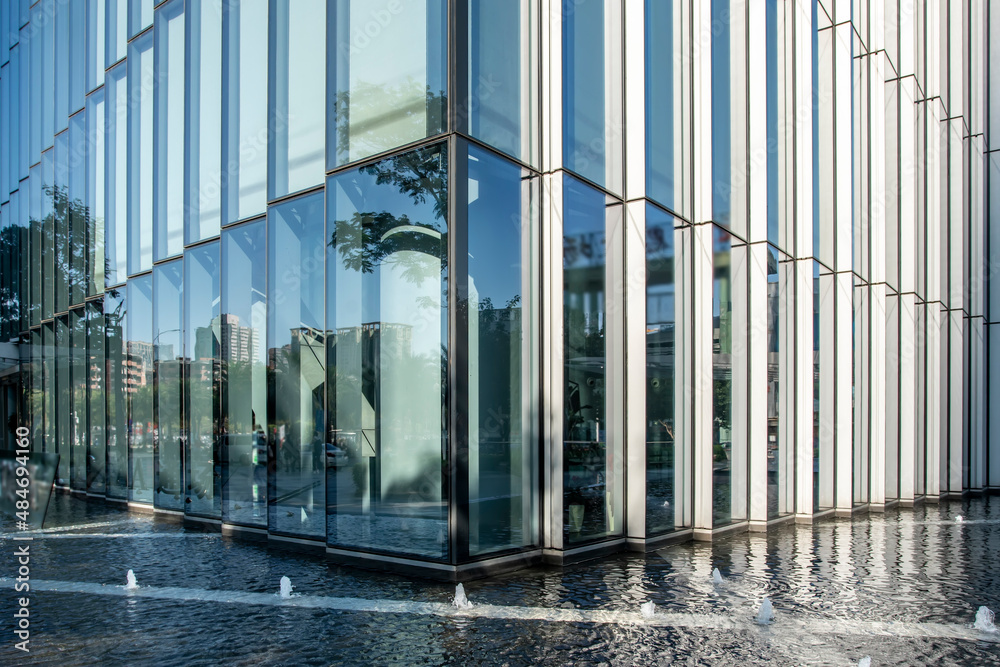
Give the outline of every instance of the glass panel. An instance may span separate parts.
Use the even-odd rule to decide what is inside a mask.
[[[115,498],[127,498],[129,488],[129,455],[128,444],[129,422],[126,400],[133,394],[130,378],[140,378],[129,374],[132,367],[129,363],[125,299],[125,290],[113,288],[106,293],[104,302],[106,345],[106,361],[107,459],[107,496]]]
[[[332,145],[328,153],[327,169],[392,149],[442,132],[446,129],[447,63],[447,3],[443,0],[334,0],[328,19],[329,48],[327,117],[330,123],[327,136]]]
[[[30,276],[30,326],[36,326],[41,323],[42,315],[43,239],[43,216],[42,166],[38,164],[31,168],[27,191],[29,198],[28,204],[30,224],[30,240],[31,246],[29,266]]]
[[[12,99],[11,65],[5,64],[0,69],[0,99],[4,100],[0,108],[0,202],[7,202],[9,198],[9,193],[17,187],[11,187],[16,179],[11,177],[11,168],[16,168],[17,120],[12,124],[11,113],[17,111],[16,86],[15,82],[14,95]],[[0,53],[5,53],[6,49],[0,48]],[[0,6],[0,12],[6,12],[4,8]]]
[[[219,241],[188,250],[185,257],[185,304],[186,356],[189,362],[186,372],[185,418],[187,423],[188,443],[186,462],[189,482],[187,492],[187,512],[218,517],[221,513],[221,458],[218,452],[219,395],[220,313]]]
[[[523,264],[524,246],[534,246],[532,185],[521,168],[482,149],[470,145],[468,155],[468,358],[469,552],[470,556],[537,544],[537,445],[531,435],[530,413],[524,412],[525,400],[532,400],[534,378],[529,366],[532,295],[530,267]]]
[[[106,0],[107,5],[106,18],[106,66],[109,67],[126,56],[128,0]]]
[[[86,200],[87,196],[87,179],[86,164],[88,139],[85,113],[77,113],[70,120],[67,167],[68,171],[67,215],[68,221],[67,250],[69,257],[67,279],[69,283],[71,305],[81,304],[85,300],[89,281],[88,277],[87,256],[90,251],[87,237],[88,215]]]
[[[617,458],[614,445],[608,447],[607,374],[607,317],[606,308],[607,292],[606,201],[603,193],[567,175],[563,182],[563,332],[564,358],[564,526],[566,542],[570,544],[620,533],[623,519],[615,514],[616,494],[614,486],[615,467],[621,465]]]
[[[183,247],[184,111],[185,84],[184,79],[184,4],[175,0],[157,10],[158,17],[154,31],[154,59],[156,75],[154,81],[154,130],[153,149],[155,157],[154,176],[156,186],[153,190],[154,259],[158,260],[179,254]]]
[[[730,0],[712,0],[712,218],[719,224],[729,226],[732,222],[732,180],[733,160],[732,153],[733,133],[731,125],[733,115],[731,85],[733,79],[730,61],[731,17]],[[745,54],[739,53],[735,56],[742,60]]]
[[[89,302],[87,306],[86,316],[87,332],[87,361],[84,375],[85,379],[89,414],[88,451],[87,491],[94,493],[104,494],[106,489],[106,449],[105,420],[106,400],[105,389],[107,385],[105,381],[105,321],[102,302]]]
[[[447,357],[447,163],[445,146],[441,144],[394,157],[332,177],[328,182],[330,226],[327,329],[337,335],[330,345],[330,423],[326,448],[330,515],[327,535],[331,544],[406,553],[441,559],[448,555],[445,401]]]
[[[44,361],[44,351],[42,333],[41,328],[30,331],[31,353],[31,362],[32,366],[30,392],[28,403],[28,412],[31,417],[31,439],[34,451],[43,451],[47,441],[44,437],[45,374]]]
[[[87,488],[89,416],[87,401],[87,387],[89,375],[87,371],[87,320],[83,309],[70,311],[69,319],[70,349],[70,380],[71,386],[68,396],[71,411],[60,418],[69,420],[71,455],[71,487],[76,490],[83,490]]]
[[[469,48],[468,77],[465,103],[468,116],[468,130],[471,135],[509,154],[527,161],[532,161],[533,143],[529,135],[531,131],[531,95],[533,80],[531,66],[534,24],[531,2],[524,0],[500,3],[489,0],[468,0],[469,24],[468,44]],[[518,44],[511,44],[512,36],[518,36]],[[530,28],[525,30],[521,23],[530,24]]]
[[[50,149],[42,155],[41,169],[42,183],[42,237],[41,242],[42,264],[42,320],[53,317],[54,307],[54,297],[53,290],[54,284],[55,216],[54,200],[55,188],[54,161],[54,149]]]
[[[54,180],[51,194],[53,201],[53,251],[54,273],[53,291],[54,299],[54,312],[58,313],[67,311],[69,306],[69,229],[70,225],[69,214],[69,167],[68,163],[69,141],[68,131],[55,137],[54,158]]]
[[[52,52],[54,25],[52,20],[42,20],[42,15],[51,16],[52,0],[46,0],[31,8],[32,26],[21,30],[22,37],[30,34],[31,55],[30,64],[32,81],[29,89],[31,93],[31,131],[30,162],[34,161],[44,147],[50,146],[52,142],[54,74]]]
[[[315,56],[326,51],[326,0],[277,0],[271,3],[270,24],[269,87],[268,108],[270,120],[271,138],[269,173],[269,200],[323,183],[324,171],[326,82],[325,59]]]
[[[182,369],[184,359],[183,310],[183,261],[178,260],[157,266],[153,270],[153,325],[154,329],[153,348],[155,374],[153,443],[156,454],[154,503],[156,507],[183,510],[185,505],[184,465],[183,456],[185,435],[181,421],[183,400]]]
[[[123,364],[123,380],[128,410],[127,422],[129,466],[129,500],[152,504],[154,475],[153,466],[154,427],[153,416],[153,320],[152,275],[146,275],[129,281],[127,292],[127,302],[129,307],[127,348]]]
[[[325,342],[323,289],[324,195],[319,193],[273,207],[268,213],[268,431],[275,472],[269,492],[269,529],[278,532],[320,537],[325,536],[324,439]]]
[[[152,265],[153,167],[152,145],[153,141],[153,34],[149,33],[129,43],[128,70],[128,208],[128,273],[133,274],[148,270]]]
[[[747,484],[747,444],[734,429],[734,401],[745,400],[745,392],[734,385],[736,365],[745,348],[741,318],[736,317],[736,308],[745,307],[746,299],[745,283],[739,274],[745,253],[745,246],[741,246],[739,240],[721,228],[713,227],[713,458],[713,525],[719,526],[746,518]]]
[[[57,133],[67,128],[67,121],[69,114],[69,68],[70,2],[66,0],[52,0],[52,4],[54,20],[54,74],[55,78],[53,131]]]
[[[86,262],[88,266],[87,287],[87,296],[94,296],[104,291],[105,285],[105,165],[106,135],[105,90],[101,89],[87,97],[87,144],[86,195],[85,206],[88,242],[86,246]]]
[[[267,48],[267,2],[243,3],[226,2],[224,6],[223,23],[224,38],[223,81],[223,151],[226,176],[223,182],[223,224],[264,213],[266,206],[267,148]]]
[[[129,30],[127,35],[130,39],[145,29],[152,25],[154,16],[153,14],[154,0],[128,0],[129,4],[128,19]]]
[[[187,95],[187,126],[185,159],[187,180],[184,193],[186,204],[184,209],[186,242],[191,243],[217,235],[220,227],[221,211],[221,190],[223,181],[222,160],[222,0],[189,0],[187,8],[187,52],[186,69]]]
[[[646,536],[670,531],[683,524],[681,505],[683,501],[678,492],[684,485],[675,483],[678,475],[688,475],[689,471],[677,466],[684,458],[676,439],[675,408],[676,366],[675,359],[676,300],[674,218],[655,207],[647,205],[645,226],[646,302]]]
[[[43,386],[44,436],[44,451],[60,453],[57,442],[55,425],[56,421],[55,407],[58,388],[56,381],[56,321],[49,321],[42,325],[44,377]],[[55,480],[59,479],[58,469]]]
[[[267,438],[265,432],[267,410],[266,359],[264,345],[267,307],[266,294],[266,223],[262,220],[228,229],[222,234],[222,262],[225,269],[222,278],[222,316],[219,328],[220,352],[222,361],[223,517],[226,522],[266,526],[267,482]]]
[[[563,158],[566,167],[600,185],[605,185],[606,144],[605,137],[606,114],[605,93],[605,0],[576,0],[572,11],[564,12],[563,19]]]
[[[779,152],[783,147],[779,142],[779,130],[778,125],[779,111],[778,88],[778,11],[776,0],[765,0],[765,10],[766,106],[766,115],[765,120],[767,141],[766,147],[767,219],[767,241],[784,249],[788,248],[784,235],[779,233]],[[786,94],[791,94],[790,88]]]
[[[66,487],[70,486],[72,454],[70,447],[71,431],[72,387],[70,373],[71,330],[69,326],[68,315],[64,315],[55,319],[55,357],[54,361],[55,381],[55,403],[53,417],[55,428],[56,451],[59,455],[56,485]]]
[[[87,23],[86,28],[86,89],[88,93],[103,84],[106,65],[106,6],[106,2],[110,2],[114,7],[114,0],[86,0]]]
[[[23,179],[28,173],[29,166],[37,161],[37,153],[28,151],[34,140],[34,131],[39,127],[38,116],[32,115],[32,111],[39,109],[33,105],[36,99],[40,99],[39,79],[36,73],[38,60],[32,60],[35,53],[35,43],[40,41],[37,36],[33,41],[28,35],[33,31],[28,28],[20,30],[19,44],[16,49],[19,72],[18,88],[19,106],[20,138],[18,151],[20,160],[19,176]],[[11,67],[15,62],[14,51],[11,53]]]
[[[790,258],[769,244],[767,248],[767,459],[767,512],[769,520],[794,511],[795,461],[792,433],[793,421],[782,417],[789,399],[781,390],[791,385],[787,381],[790,365],[786,361],[789,357],[788,342],[791,334],[788,313],[788,286],[793,269]]]
[[[128,173],[127,157],[128,133],[128,91],[126,63],[122,63],[110,71],[107,76],[106,92],[107,96],[106,119],[107,127],[105,156],[106,160],[105,225],[106,280],[109,285],[124,283],[127,275],[127,203]]]
[[[645,2],[645,56],[646,60],[645,81],[646,183],[647,195],[666,207],[680,211],[680,202],[675,202],[676,195],[685,181],[681,145],[686,135],[681,123],[685,121],[684,106],[686,101],[680,90],[683,78],[681,26],[682,3],[668,0],[660,2],[650,1]]]
[[[70,114],[83,108],[85,103],[84,97],[88,80],[86,42],[87,16],[86,4],[88,0],[69,0],[69,4],[68,83],[68,109]]]

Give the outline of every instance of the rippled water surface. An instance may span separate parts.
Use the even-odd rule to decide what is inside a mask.
[[[807,525],[786,524],[766,534],[739,534],[707,543],[687,543],[644,555],[626,554],[565,568],[536,568],[464,584],[473,609],[454,609],[452,585],[332,566],[324,560],[195,531],[58,494],[50,507],[45,529],[32,541],[31,654],[14,652],[10,620],[15,609],[13,539],[0,536],[2,570],[0,664],[128,665],[291,664],[619,664],[811,664],[854,665],[866,655],[876,664],[1000,664],[1000,638],[971,628],[980,605],[1000,612],[1000,498],[971,499]],[[775,623],[764,628],[753,621],[764,596],[774,603]],[[293,581],[295,597],[283,602],[276,594],[283,574]],[[122,590],[127,569],[134,569],[141,589],[133,594]],[[657,607],[652,619],[641,616],[640,605],[651,600]],[[721,570],[723,584],[712,583],[712,568]]]

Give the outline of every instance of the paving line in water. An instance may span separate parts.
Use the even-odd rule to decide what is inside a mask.
[[[987,633],[976,630],[969,625],[911,622],[880,622],[831,618],[788,617],[779,611],[774,624],[766,627],[756,625],[748,613],[747,618],[710,614],[657,612],[651,617],[644,617],[638,612],[608,610],[519,607],[473,603],[472,608],[460,609],[449,603],[320,596],[298,594],[283,599],[277,594],[191,588],[142,586],[132,590],[116,585],[49,580],[31,580],[31,590],[68,594],[83,594],[198,602],[208,602],[355,612],[431,615],[444,617],[626,625],[691,629],[756,631],[776,638],[800,636],[804,633],[831,635],[850,635],[950,639],[1000,642],[1000,633]],[[6,584],[14,580],[0,578],[0,583]]]

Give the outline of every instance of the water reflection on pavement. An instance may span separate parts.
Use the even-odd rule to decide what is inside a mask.
[[[825,520],[812,525],[783,525],[766,534],[744,533],[705,543],[689,543],[646,554],[625,554],[564,568],[537,568],[465,583],[472,609],[454,609],[452,585],[338,567],[324,560],[221,537],[59,495],[54,496],[45,527],[32,541],[31,654],[15,653],[12,639],[3,640],[0,663],[33,664],[469,664],[783,664],[855,665],[865,655],[875,664],[1000,664],[1000,638],[971,628],[979,605],[1000,612],[1000,498],[990,497],[898,509],[852,520]],[[1,583],[0,615],[9,620],[17,602],[11,581]],[[752,621],[764,596],[774,604],[775,623],[759,627]],[[13,575],[13,541],[7,533],[0,538],[5,578]],[[283,574],[294,583],[294,598],[282,601],[276,594]],[[141,589],[133,594],[122,589],[127,569],[134,569]],[[656,605],[652,619],[640,615],[640,604],[651,601]],[[721,585],[711,581],[714,567],[724,576]]]

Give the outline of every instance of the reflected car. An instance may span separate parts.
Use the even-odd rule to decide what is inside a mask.
[[[331,467],[336,468],[343,465],[347,465],[348,461],[347,453],[341,448],[333,444],[328,442],[325,446],[327,467]]]

